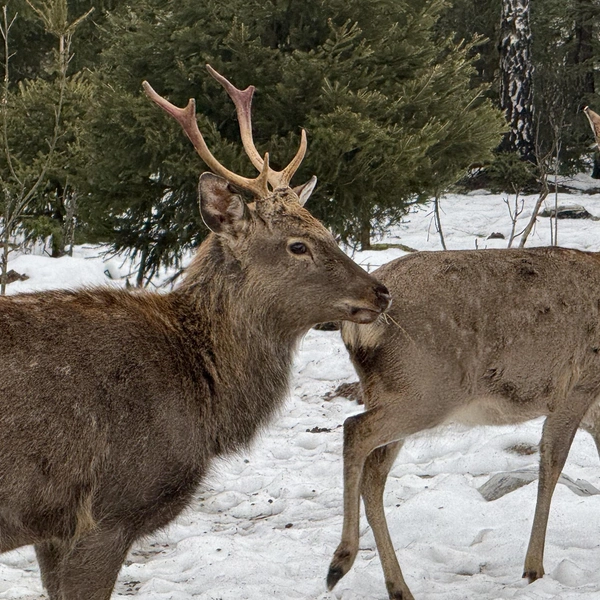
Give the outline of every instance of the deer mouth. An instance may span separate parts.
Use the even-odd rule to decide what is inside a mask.
[[[344,303],[344,311],[346,314],[342,319],[361,324],[366,324],[374,322],[377,318],[387,310],[391,304],[391,300],[384,301],[380,300],[375,304],[356,304]]]
[[[349,317],[346,319],[359,324],[366,324],[374,322],[385,310],[377,308],[377,309],[361,307],[349,307]]]
[[[385,286],[378,284],[373,289],[375,296],[374,301],[347,301],[341,303],[341,307],[346,314],[342,319],[361,324],[367,324],[373,322],[391,306],[392,300],[388,290]]]

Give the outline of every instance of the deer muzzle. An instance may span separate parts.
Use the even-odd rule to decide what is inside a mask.
[[[391,306],[392,299],[388,289],[383,285],[378,283],[371,288],[371,297],[361,301],[348,301],[342,302],[347,313],[346,320],[361,324],[370,323],[374,321]]]

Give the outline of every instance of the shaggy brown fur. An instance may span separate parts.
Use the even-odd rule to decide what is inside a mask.
[[[370,325],[359,327],[344,322],[342,334],[362,383],[366,412],[348,419],[344,426],[344,524],[342,539],[331,564],[328,581],[330,588],[350,569],[358,548],[359,493],[363,498],[368,519],[376,539],[390,598],[413,599],[398,565],[384,515],[382,497],[387,474],[406,436],[452,420],[472,424],[510,424],[546,415],[542,440],[538,499],[524,573],[531,581],[543,576],[543,552],[550,500],[577,428],[585,414],[584,426],[591,431],[600,449],[599,409],[596,403],[600,393],[600,255],[561,248],[538,248],[527,250],[501,250],[419,253],[391,262],[373,273],[387,286],[397,300],[389,312]]]
[[[247,207],[222,178],[206,174],[201,180],[201,210],[215,231],[201,246],[181,286],[169,294],[104,289],[36,293],[0,298],[0,552],[34,543],[44,583],[52,600],[108,600],[125,556],[134,540],[166,525],[185,508],[213,459],[247,445],[283,402],[287,391],[292,355],[299,338],[317,322],[345,319],[371,322],[390,304],[387,290],[340,251],[329,232],[300,205],[297,195],[289,188]],[[292,243],[305,243],[306,253],[294,254]]]

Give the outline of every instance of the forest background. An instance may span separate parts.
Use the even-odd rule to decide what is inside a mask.
[[[240,88],[255,84],[253,119],[255,140],[260,152],[269,151],[274,168],[287,163],[296,150],[301,128],[308,130],[309,151],[296,179],[301,184],[315,173],[320,181],[310,203],[311,212],[329,226],[340,241],[367,249],[375,235],[401,219],[413,204],[439,199],[449,190],[482,187],[514,193],[548,189],[548,174],[574,172],[591,168],[600,176],[591,147],[593,140],[582,107],[600,108],[595,71],[600,58],[599,0],[326,0],[44,0],[9,0],[1,14],[3,84],[0,93],[0,286],[5,289],[9,254],[43,240],[52,257],[67,254],[75,243],[98,242],[134,260],[133,285],[147,285],[160,268],[179,265],[183,256],[207,235],[197,208],[197,180],[204,167],[184,134],[143,95],[141,81],[148,80],[157,91],[181,107],[195,97],[200,127],[213,153],[232,170],[253,177],[253,168],[242,151],[232,102],[204,68],[208,62]]]

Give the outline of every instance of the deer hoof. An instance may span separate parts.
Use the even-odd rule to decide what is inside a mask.
[[[414,600],[414,597],[408,589],[402,589],[394,583],[386,580],[386,586],[388,593],[389,600]]]
[[[523,578],[527,578],[529,583],[532,583],[538,579],[542,578],[544,574],[544,573],[543,569],[539,570],[535,569],[530,569],[532,570],[525,570],[522,576]]]
[[[329,569],[327,577],[327,588],[330,592],[334,588],[338,581],[343,577],[345,573],[343,571],[341,567],[332,565]]]
[[[329,570],[327,578],[327,584],[328,590],[332,590],[339,580],[348,572],[352,565],[356,556],[356,551],[347,550],[347,545],[342,542],[335,552]]]

